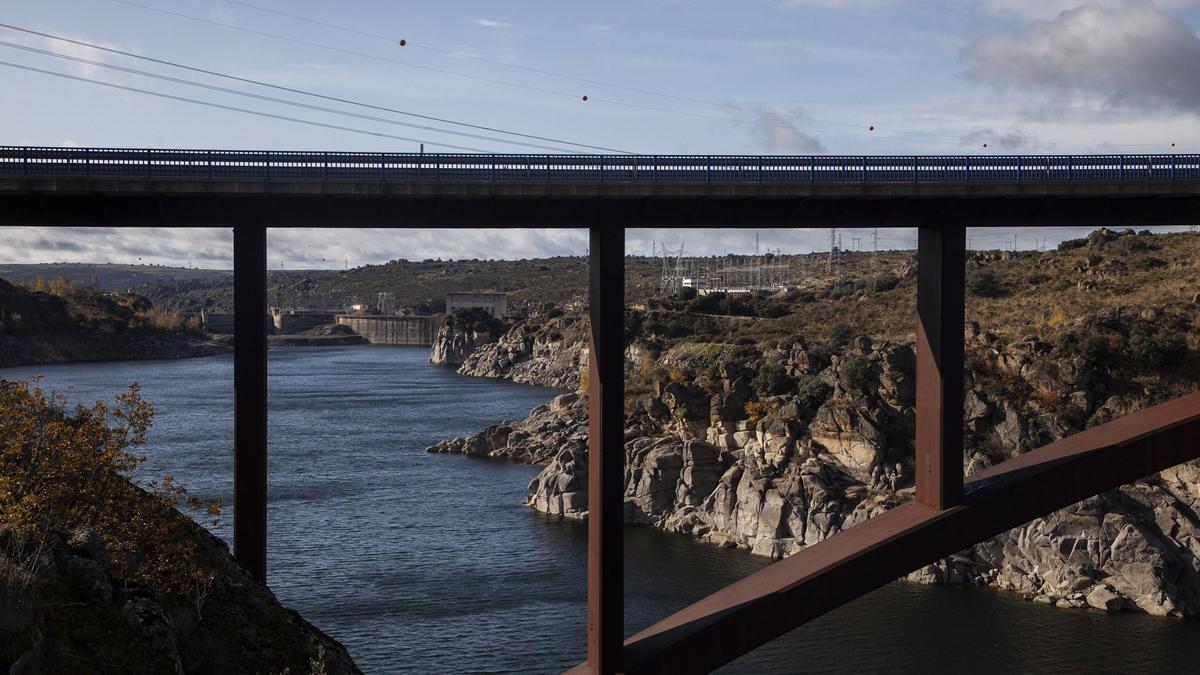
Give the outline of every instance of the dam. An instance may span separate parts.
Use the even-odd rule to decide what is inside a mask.
[[[350,327],[356,333],[364,337],[374,345],[431,347],[442,315],[420,316],[361,315],[337,315],[336,324]]]

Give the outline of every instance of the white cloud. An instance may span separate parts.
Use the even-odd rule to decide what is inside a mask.
[[[491,19],[481,18],[477,18],[472,21],[475,25],[488,28],[508,28],[513,25],[510,23]]]
[[[496,230],[338,229],[268,229],[268,262],[271,269],[342,269],[348,259],[350,267],[381,263],[398,258],[511,259],[584,254],[588,246],[586,229],[526,230]],[[88,262],[97,263],[155,264],[229,270],[232,263],[232,234],[228,228],[146,228],[10,227],[0,242],[0,263]],[[632,228],[626,231],[626,252],[631,255],[650,255],[653,248],[686,246],[685,255],[753,254],[757,240],[760,252],[780,249],[784,254],[828,251],[829,230],[825,228],[703,229]],[[1064,227],[1060,228],[971,228],[976,248],[1000,248],[1008,237],[1017,234],[1022,248],[1032,247],[1035,237],[1046,237],[1051,247],[1064,239],[1084,236],[1091,228]],[[880,249],[912,249],[916,231],[906,228],[891,228],[877,232]],[[869,250],[872,228],[843,228],[839,231],[848,250],[858,238],[862,250]],[[1150,228],[1156,231],[1176,231],[1184,228]]]
[[[820,154],[825,152],[825,148],[817,138],[798,129],[793,121],[783,114],[767,111],[756,111],[754,115],[751,137],[755,144],[761,149],[774,153]]]
[[[999,16],[1022,19],[1051,19],[1066,11],[1085,6],[1104,6],[1116,8],[1133,4],[1141,4],[1136,0],[977,0],[980,7],[989,13]],[[1199,5],[1200,0],[1157,0],[1156,5],[1162,10],[1171,11]]]
[[[1018,32],[987,37],[969,44],[963,52],[972,80],[1008,91],[1037,91],[1055,96],[1059,101],[1095,101],[1105,106],[1195,113],[1200,110],[1200,39],[1188,24],[1167,15],[1148,0],[1093,4],[1063,11],[1052,20],[1034,20]]]
[[[29,46],[54,52],[75,58],[102,62],[111,60],[110,55],[103,50],[81,44],[39,36],[22,36],[14,40]],[[53,69],[58,70],[61,65],[74,74],[92,79],[101,79],[112,82],[119,82],[128,80],[112,70],[91,64],[46,57],[42,57],[53,61]],[[139,49],[128,47],[105,41],[71,34],[63,32],[54,33],[75,41],[93,44],[98,46],[138,54],[142,53]]]

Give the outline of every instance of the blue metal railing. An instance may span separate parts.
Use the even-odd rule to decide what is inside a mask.
[[[905,183],[1200,180],[1200,155],[1113,155],[933,156],[629,155],[578,155],[448,154],[84,148],[0,146],[0,175],[193,178],[207,180],[230,179],[519,182],[546,181],[721,183]]]

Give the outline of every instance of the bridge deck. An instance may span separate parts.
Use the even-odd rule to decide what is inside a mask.
[[[1111,226],[1170,225],[1200,223],[1200,155],[914,156],[702,156],[477,155],[0,147],[0,224],[225,226],[249,221],[274,227],[305,226],[577,227],[608,224],[635,227],[910,226],[943,222],[978,226],[1087,224],[1101,219]]]

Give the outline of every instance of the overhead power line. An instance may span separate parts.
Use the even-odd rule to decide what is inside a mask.
[[[565,152],[561,148],[441,128],[403,122],[391,119],[320,106],[212,85],[79,57],[12,43],[0,40],[0,46],[4,46],[72,61],[174,83],[286,105],[322,112],[347,116],[366,120],[462,137],[530,147],[557,152]]]
[[[730,109],[852,129],[863,129],[865,124],[833,120],[795,113],[782,113],[772,110],[717,101],[606,81],[503,61],[455,50],[441,48],[404,38],[368,31],[266,7],[242,0],[224,0],[229,3],[266,13],[408,47],[517,70],[673,100],[694,103],[725,110]],[[867,128],[872,132],[899,140],[920,141],[916,138],[895,138],[909,136],[946,139],[941,145],[965,146],[961,134],[905,129],[882,128],[868,124]],[[602,98],[592,98],[593,101],[657,112],[697,117],[746,124],[760,124],[755,122],[636,104]],[[1167,144],[1161,141],[1154,143],[1128,143],[1120,144],[1104,143],[1108,146],[1136,148],[1163,147]],[[1094,146],[1085,144],[1064,144],[1049,142],[1044,145],[1056,149],[1089,148]],[[1177,141],[1170,146],[1199,144],[1200,141]],[[843,135],[870,138],[878,138],[873,134],[842,134]]]
[[[633,154],[624,150],[580,143],[551,137],[512,131],[500,128],[463,122],[441,117],[412,112],[319,93],[313,91],[279,85],[259,80],[242,77],[172,61],[152,57],[84,41],[4,23],[0,23],[0,27],[20,32],[149,62],[263,87],[400,115],[517,137],[621,154]]]
[[[441,147],[479,153],[487,153],[487,150],[432,141],[343,126],[249,109],[143,89],[29,66],[0,60],[0,66],[4,66],[80,82],[84,82],[106,87],[219,109],[324,128]]]
[[[578,99],[580,94],[471,75],[418,64],[368,53],[245,27],[165,9],[146,5],[126,0],[109,0],[115,3],[233,30],[303,45],[423,70],[494,84],[517,87],[537,92]]]
[[[656,112],[725,122],[747,126],[763,126],[795,130],[794,125],[743,119],[654,106],[606,98],[596,98],[565,91],[475,75],[413,63],[379,55],[245,27],[125,0],[108,0],[114,3],[254,35],[416,69],[487,83],[511,87],[578,100],[583,98],[592,102]],[[881,131],[866,133],[824,130],[823,133],[862,138],[877,138],[900,132]],[[961,140],[945,140],[899,139],[924,144],[962,146]],[[760,112],[786,119],[787,115],[765,110]],[[712,103],[703,102],[706,106]]]
[[[778,115],[786,118],[846,128],[863,129],[871,125],[832,120],[794,113],[780,113],[771,110],[686,96],[652,89],[628,85],[512,63],[471,54],[432,46],[404,38],[405,47],[425,50],[455,57],[578,82],[722,109],[732,109],[759,114]],[[265,13],[375,39],[395,45],[400,43],[401,38],[358,29],[269,8],[241,0],[224,0],[229,3]],[[959,135],[934,132],[888,129],[889,133],[900,133],[952,139],[959,145]],[[605,99],[596,99],[609,102]]]

